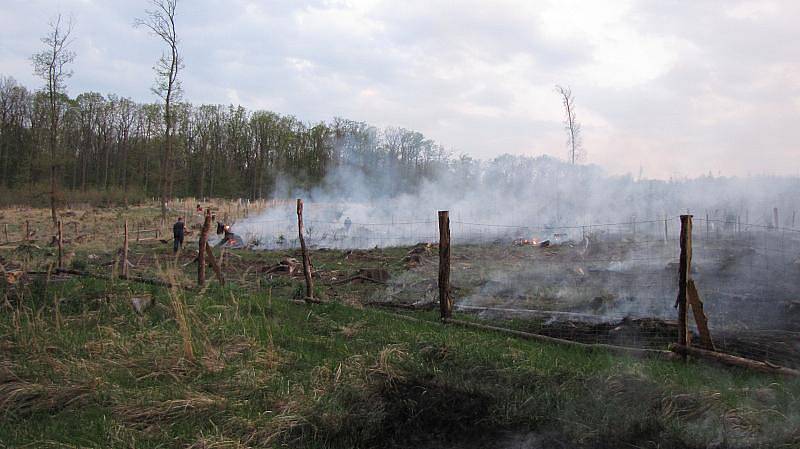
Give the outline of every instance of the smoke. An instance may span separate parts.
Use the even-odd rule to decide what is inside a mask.
[[[306,204],[305,217],[310,243],[319,247],[360,248],[396,246],[437,240],[437,210],[450,210],[451,230],[455,242],[491,241],[498,238],[580,239],[599,225],[620,224],[611,231],[663,234],[663,219],[669,218],[668,233],[675,233],[675,218],[680,214],[693,213],[696,219],[708,217],[715,221],[771,226],[773,206],[782,211],[780,226],[790,227],[800,196],[800,179],[775,177],[728,178],[711,176],[692,179],[653,180],[608,175],[598,166],[567,164],[546,156],[534,158],[505,155],[489,161],[456,160],[426,175],[413,178],[390,166],[368,171],[362,167],[342,166],[332,169],[318,188],[303,189],[286,180],[277,181],[276,198],[303,198]],[[290,245],[297,240],[296,217],[293,204],[269,209],[259,216],[236,223],[236,231],[258,242],[263,249]],[[345,226],[348,216],[352,225]]]
[[[320,186],[305,190],[286,180],[277,185],[277,198],[303,198],[307,243],[313,248],[365,248],[402,246],[438,242],[437,210],[449,210],[453,246],[452,278],[456,306],[548,311],[560,319],[583,320],[581,314],[609,321],[630,318],[674,319],[679,247],[680,214],[694,214],[694,275],[714,329],[779,329],[800,331],[800,284],[792,281],[800,276],[800,232],[796,232],[795,211],[800,205],[800,179],[792,177],[704,177],[689,179],[652,180],[609,175],[595,165],[570,165],[548,157],[502,156],[489,161],[456,160],[412,182],[400,170],[370,171],[346,165],[332,170]],[[289,248],[297,246],[297,219],[293,200],[234,224],[234,230],[261,248]],[[384,294],[414,302],[436,300],[436,257],[432,253],[426,262],[391,280]],[[778,208],[777,227],[772,212]]]

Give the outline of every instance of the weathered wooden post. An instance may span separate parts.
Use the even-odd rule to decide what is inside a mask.
[[[140,242],[141,236],[141,222],[137,222],[136,231],[136,241],[137,243]]]
[[[9,243],[8,225],[9,224],[5,223],[4,226],[5,242],[8,243]]]
[[[688,331],[687,294],[690,275],[692,254],[692,215],[681,215],[680,251],[679,268],[679,288],[677,300],[678,310],[678,345],[684,347],[690,345],[690,339]]]
[[[57,223],[57,234],[58,256],[58,268],[63,270],[63,231],[62,222],[59,220]]]
[[[303,209],[303,199],[297,199],[297,207],[298,225],[299,239],[301,247],[303,269],[306,285],[306,296],[305,301],[309,303],[314,299],[313,292],[313,281],[311,273],[311,266],[304,238]]]
[[[667,242],[668,240],[668,219],[669,218],[665,217],[664,222],[664,242]]]
[[[707,242],[710,236],[710,226],[709,215],[707,211],[706,213],[705,223],[706,225],[706,238]]]
[[[774,227],[776,230],[780,227],[779,222],[778,208],[776,207],[773,208],[773,213]]]
[[[439,264],[438,281],[440,309],[440,318],[443,320],[451,317],[452,313],[452,299],[450,293],[450,242],[449,211],[438,211],[439,229]]]
[[[689,304],[691,307],[700,338],[700,346],[701,346],[708,350],[715,350],[715,349],[708,325],[708,319],[704,311],[704,306],[693,279],[690,278],[687,285],[687,297]]]
[[[211,225],[211,217],[210,210],[206,209],[204,221],[201,231],[198,244],[198,285],[203,286],[205,282],[206,254],[206,250],[208,235]]]
[[[225,280],[221,270],[221,265],[217,263],[212,249],[210,245],[206,241],[205,248],[206,254],[218,280],[223,286],[225,284]]]
[[[31,240],[30,239],[30,224],[29,220],[26,220],[25,225],[25,236],[24,240],[27,241]]]
[[[128,221],[129,220],[125,219],[124,224],[124,233],[123,248],[122,261],[121,274],[124,279],[128,279],[128,263],[129,241],[129,234]]]

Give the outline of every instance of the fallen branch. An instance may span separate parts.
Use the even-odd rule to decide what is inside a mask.
[[[387,308],[392,309],[417,310],[433,310],[436,306],[436,304],[432,302],[419,306],[414,304],[398,303],[393,302],[377,301],[370,301],[363,304],[366,306],[370,306]]]
[[[295,299],[291,301],[294,303],[300,305],[307,305],[310,303],[317,304],[321,304],[330,303],[327,301],[321,301],[320,299],[314,298],[307,298],[309,297],[302,299]]]
[[[386,282],[375,279],[359,274],[357,274],[348,278],[336,281],[330,283],[330,285],[340,285],[352,282],[359,280],[371,282],[382,285],[387,285]]]
[[[136,276],[128,276],[126,277],[121,275],[117,277],[124,280],[160,286],[169,288],[173,286],[171,283],[156,279],[152,279]],[[111,277],[70,269],[56,269],[51,273],[56,274],[64,274],[106,280],[111,280]],[[47,274],[47,272],[35,271],[27,271],[26,273],[30,275],[38,275]]]
[[[624,347],[606,344],[588,344],[520,331],[493,326],[463,321],[450,318],[444,318],[442,322],[460,326],[497,332],[525,339],[560,345],[576,347],[591,351],[596,350],[600,350],[609,352],[620,355],[668,359],[678,359],[677,355],[670,351],[650,349],[634,348]]]
[[[792,377],[800,377],[800,371],[772,364],[767,362],[757,361],[729,354],[692,347],[683,346],[676,344],[672,344],[669,349],[678,354],[691,356],[724,364],[730,366],[734,366],[748,369],[764,373],[775,374]]]
[[[579,318],[583,321],[590,322],[607,322],[611,317],[615,320],[621,320],[626,317],[623,315],[597,315],[575,312],[555,311],[543,310],[521,309],[494,307],[487,307],[463,305],[456,305],[455,309],[472,312],[497,312],[510,313],[527,314],[544,317],[551,317],[558,316],[572,318]]]

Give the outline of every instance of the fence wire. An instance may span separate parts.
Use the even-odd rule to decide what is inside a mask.
[[[451,213],[451,283],[456,315],[495,323],[521,330],[580,342],[663,349],[678,339],[677,304],[680,221],[678,216],[616,222],[578,223],[563,225],[528,223],[488,223]],[[739,218],[694,218],[692,276],[696,283],[716,350],[800,369],[800,229],[743,221]],[[354,220],[309,206],[305,220],[305,241],[312,250],[323,248],[356,249],[401,247],[403,270],[393,276],[369,300],[416,307],[436,307],[438,299],[438,221],[418,214],[381,220]],[[292,205],[286,203],[284,213],[245,218],[231,224],[246,246],[258,249],[299,249],[297,222]],[[696,340],[699,333],[690,309],[690,326]],[[188,225],[199,226],[198,217],[192,217]],[[11,232],[21,233],[18,225]]]
[[[602,343],[636,347],[663,349],[678,339],[677,304],[680,221],[678,216],[665,219],[571,226],[527,226],[451,221],[451,281],[455,312],[460,315],[495,322],[521,330],[588,343]],[[698,287],[716,350],[791,367],[800,367],[800,233],[795,230],[720,220],[694,219],[692,277]],[[392,279],[384,295],[388,300],[418,305],[435,304],[437,297],[436,223],[426,224],[432,228],[423,244],[412,247],[409,253],[421,254],[404,274]],[[690,308],[690,327],[696,341],[700,336]]]
[[[695,280],[709,320],[709,328],[718,350],[754,359],[792,367],[800,367],[800,253],[800,234],[796,229],[751,224],[737,225],[721,220],[695,219],[693,262]]]

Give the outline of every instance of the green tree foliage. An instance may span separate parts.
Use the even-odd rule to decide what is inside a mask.
[[[411,188],[452,162],[444,148],[417,132],[399,128],[378,129],[366,123],[337,118],[329,122],[310,123],[268,111],[250,111],[240,106],[175,104],[173,112],[173,163],[164,165],[162,155],[166,128],[163,104],[141,104],[113,95],[85,92],[72,99],[62,94],[63,116],[58,130],[59,183],[72,191],[115,189],[142,192],[150,196],[159,196],[159,182],[166,176],[174,181],[174,196],[265,198],[271,196],[278,180],[303,188],[313,188],[322,184],[329,173],[339,167],[347,167],[374,178],[385,192],[395,192]],[[41,93],[33,93],[10,77],[0,77],[0,187],[15,190],[42,183],[48,179],[49,155],[44,151],[49,134],[47,97]]]

